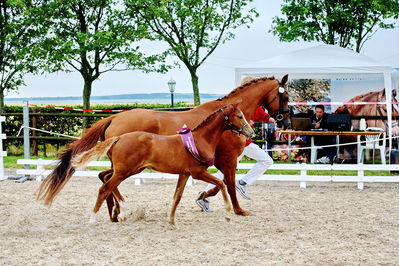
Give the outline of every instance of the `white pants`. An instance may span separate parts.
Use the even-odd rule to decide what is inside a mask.
[[[238,163],[241,158],[245,155],[257,161],[250,171],[248,171],[246,175],[241,179],[247,184],[250,185],[256,181],[273,163],[273,159],[269,156],[267,152],[266,152],[257,145],[253,143],[251,143],[245,147],[242,154],[238,158]],[[219,179],[223,179],[223,174],[219,169],[218,173],[212,174]],[[205,188],[205,192],[211,189],[216,185],[210,184]]]

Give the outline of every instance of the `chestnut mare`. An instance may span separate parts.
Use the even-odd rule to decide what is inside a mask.
[[[285,75],[280,82],[274,78],[258,78],[244,84],[235,89],[227,95],[219,99],[205,103],[189,111],[175,112],[158,111],[143,109],[136,109],[116,114],[97,122],[78,140],[73,143],[59,155],[59,162],[49,177],[55,176],[63,182],[70,173],[75,171],[70,161],[73,157],[95,146],[97,142],[130,132],[143,131],[163,135],[173,135],[185,124],[192,129],[196,126],[210,114],[224,106],[242,100],[238,106],[248,121],[259,106],[265,106],[270,114],[280,120],[286,121],[288,117],[288,93],[280,88],[284,88],[289,76]],[[227,131],[222,134],[216,148],[215,161],[215,166],[224,173],[224,178],[236,215],[248,215],[249,213],[240,207],[236,196],[235,183],[235,174],[237,163],[237,158],[242,152],[245,146],[245,137]],[[116,210],[116,214],[112,215],[114,202],[112,193],[107,199],[108,211],[112,221],[117,221],[118,205]],[[104,182],[106,177],[112,175],[112,168],[100,173],[99,178]],[[45,199],[46,204],[50,204],[59,191],[60,187],[51,192],[52,197]],[[216,194],[217,188],[211,192]],[[187,180],[187,177],[179,179]]]
[[[147,168],[162,172],[180,175],[177,184],[170,216],[170,223],[174,224],[175,211],[183,193],[187,179],[190,175],[194,178],[216,185],[222,192],[226,211],[230,212],[231,208],[224,183],[206,171],[212,163],[204,165],[204,161],[213,161],[217,144],[223,132],[228,129],[237,134],[243,134],[248,137],[252,136],[254,132],[241,111],[237,108],[237,104],[233,104],[216,111],[198,125],[192,132],[192,136],[195,141],[200,159],[193,156],[187,151],[179,135],[164,136],[145,132],[133,132],[110,138],[73,158],[72,162],[73,168],[79,168],[106,153],[114,166],[112,176],[100,187],[91,222],[96,222],[96,215],[105,199],[115,191],[120,183],[128,177],[139,173]],[[63,186],[62,181],[53,175],[45,180],[39,190],[38,197],[47,199],[52,197],[51,191],[57,191],[57,186]],[[115,199],[119,201],[120,212],[117,217],[119,221],[124,221],[126,217],[122,202],[124,200],[119,193],[114,193]]]
[[[354,116],[386,116],[387,114],[386,105],[370,104],[366,104],[364,105],[346,105],[338,107],[334,113],[341,114],[345,113]],[[364,94],[356,96],[347,102],[386,102],[385,89],[384,90],[371,92]],[[376,119],[367,119],[366,122],[369,127],[378,127],[388,131],[388,126],[386,120]],[[397,118],[399,113],[398,107],[395,103],[392,107],[392,116]],[[359,129],[359,120],[353,120],[352,124],[355,129]],[[392,101],[397,102],[396,97],[396,90],[392,90]],[[395,122],[394,125],[398,125]]]

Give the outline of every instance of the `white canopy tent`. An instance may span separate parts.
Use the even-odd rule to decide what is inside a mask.
[[[381,60],[379,61],[383,64],[391,66],[396,70],[393,73],[393,80],[394,86],[397,90],[399,87],[399,53],[395,53],[397,54],[392,55]]]
[[[323,44],[314,47],[302,49],[244,65],[235,68],[235,82],[238,85],[243,77],[248,76],[274,76],[279,78],[286,74],[292,79],[321,79],[350,78],[383,78],[386,95],[388,128],[388,135],[392,136],[392,101],[391,92],[393,88],[393,83],[399,84],[399,77],[391,65],[377,61],[371,58],[348,49],[336,46]],[[393,146],[391,137],[389,143],[390,148]]]
[[[389,65],[397,69],[399,69],[399,53],[396,53],[396,54],[386,57],[380,60],[380,62],[384,63],[385,64]]]

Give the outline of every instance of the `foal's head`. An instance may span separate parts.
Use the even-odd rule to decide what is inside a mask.
[[[234,103],[236,104],[231,104],[226,106],[219,110],[224,114],[225,123],[226,122],[229,128],[230,129],[234,132],[238,134],[238,135],[243,134],[248,137],[248,138],[253,136],[254,132],[240,109],[237,107],[239,103]]]

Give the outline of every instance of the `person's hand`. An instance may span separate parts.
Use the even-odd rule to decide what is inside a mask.
[[[321,126],[320,122],[317,122],[315,125],[315,129],[321,128],[319,127]]]
[[[270,117],[268,123],[276,123],[276,120],[274,118]]]
[[[249,120],[249,125],[252,127],[254,127],[255,122],[253,120]]]

